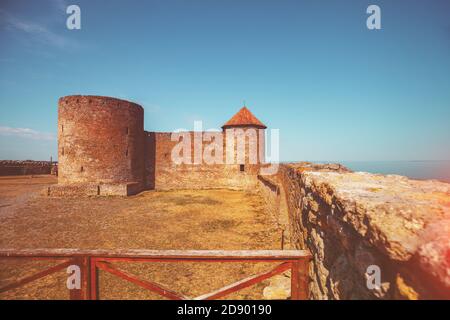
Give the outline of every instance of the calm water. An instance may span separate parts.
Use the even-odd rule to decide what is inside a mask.
[[[448,161],[332,161],[339,163],[354,171],[361,171],[373,173],[388,174],[396,174],[406,176],[413,179],[434,179],[450,183],[450,160]],[[314,161],[318,163],[323,163],[323,161]]]

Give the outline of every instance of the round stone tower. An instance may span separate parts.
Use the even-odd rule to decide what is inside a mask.
[[[127,101],[109,97],[76,95],[60,98],[58,106],[58,183],[63,184],[93,183],[97,184],[136,183],[142,187],[144,179],[144,132],[143,109],[140,105]]]

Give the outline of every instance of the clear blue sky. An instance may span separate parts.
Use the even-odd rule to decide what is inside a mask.
[[[113,96],[136,101],[145,107],[145,130],[169,131],[179,128],[192,129],[194,120],[203,120],[206,128],[218,128],[240,108],[244,99],[254,114],[270,128],[280,128],[282,160],[405,160],[450,159],[450,0],[398,1],[363,0],[345,1],[260,1],[240,0],[128,1],[96,0],[67,2],[60,0],[35,1],[1,0],[0,8],[0,159],[47,159],[56,156],[57,101],[59,97],[72,94],[89,94]],[[65,8],[69,3],[81,6],[82,30],[75,31],[67,30]],[[366,9],[369,4],[379,4],[382,14],[382,30],[371,31],[366,28]]]

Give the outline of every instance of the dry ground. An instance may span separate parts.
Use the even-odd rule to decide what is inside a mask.
[[[261,198],[256,194],[227,190],[189,190],[162,192],[147,191],[135,196],[127,197],[56,198],[39,195],[38,190],[57,180],[49,176],[0,178],[0,248],[58,248],[113,249],[117,248],[154,249],[280,249],[280,232],[265,214]],[[202,263],[138,263],[119,266],[148,280],[153,280],[188,296],[197,296],[268,268],[269,264]],[[68,299],[68,292],[65,288],[66,273],[61,272],[0,295],[0,299]],[[101,272],[100,277],[101,298],[145,298],[156,299],[160,297],[115,277]],[[49,262],[34,262],[2,261],[0,265],[0,287],[42,268]],[[229,296],[229,298],[246,299],[261,298],[263,289],[267,281]]]

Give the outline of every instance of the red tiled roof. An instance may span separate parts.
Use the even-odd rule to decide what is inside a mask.
[[[242,126],[253,126],[264,129],[267,128],[263,123],[254,116],[246,106],[244,106],[228,121],[221,127],[224,129],[229,127]]]

